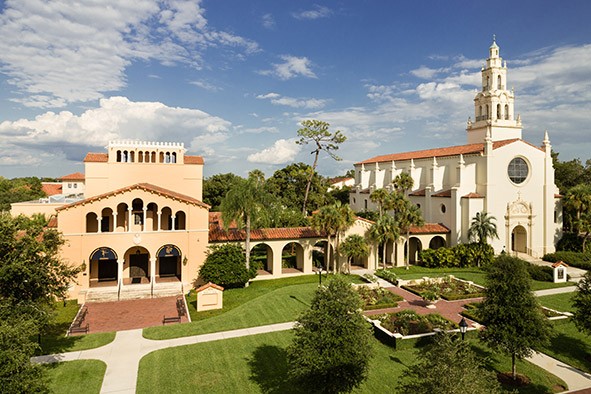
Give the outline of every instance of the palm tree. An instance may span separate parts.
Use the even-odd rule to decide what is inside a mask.
[[[342,234],[350,228],[354,224],[356,217],[353,211],[348,204],[342,204],[339,200],[334,205],[338,213],[338,221],[336,229],[336,251],[339,252],[339,247],[340,241]],[[336,264],[340,261],[338,257],[335,264],[336,266],[336,271],[340,273],[340,264]]]
[[[494,216],[489,215],[486,211],[476,213],[476,216],[472,219],[470,227],[468,230],[468,238],[472,241],[476,241],[482,245],[487,243],[488,238],[498,238],[497,227],[495,223],[496,219]]]
[[[384,204],[386,204],[390,194],[386,189],[382,188],[381,188],[374,191],[370,194],[370,200],[378,205],[378,210],[380,218],[383,214],[384,210]]]
[[[320,208],[319,211],[312,216],[311,223],[313,228],[325,234],[327,238],[328,248],[326,258],[327,271],[330,271],[331,253],[330,255],[332,235],[336,235],[340,225],[340,215],[335,205],[328,205]]]
[[[395,241],[399,236],[399,229],[398,225],[392,216],[388,215],[384,215],[384,216],[378,219],[369,229],[367,233],[369,239],[375,242],[378,246],[383,244],[383,268],[386,269],[386,247],[388,241]],[[378,258],[376,253],[376,259]]]
[[[250,270],[250,250],[251,224],[265,214],[265,207],[269,202],[268,196],[263,187],[263,183],[259,177],[250,175],[248,179],[237,178],[231,188],[227,193],[220,205],[225,230],[227,231],[232,222],[236,222],[238,226],[245,228],[245,234],[246,268]]]
[[[392,182],[396,190],[400,191],[401,192],[405,195],[406,195],[408,191],[412,189],[414,182],[413,178],[411,177],[409,173],[403,172],[396,176],[394,180]]]
[[[403,196],[404,203],[400,204],[396,213],[396,218],[400,228],[400,231],[406,234],[406,238],[407,252],[405,258],[405,265],[406,269],[409,269],[410,241],[410,228],[413,226],[422,226],[424,223],[421,213],[420,208]]]
[[[368,256],[370,251],[366,240],[362,236],[355,234],[348,236],[343,242],[340,246],[339,251],[344,254],[347,258],[347,273],[350,273],[351,261],[352,258],[364,258]]]

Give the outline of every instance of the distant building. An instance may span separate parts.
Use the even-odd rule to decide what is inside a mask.
[[[446,246],[469,242],[467,232],[476,212],[485,211],[496,218],[499,239],[489,239],[497,254],[504,249],[536,257],[555,251],[555,244],[561,236],[562,222],[562,210],[557,188],[554,181],[550,141],[547,132],[543,134],[541,145],[537,146],[523,140],[520,116],[514,114],[514,92],[507,89],[507,67],[499,55],[499,48],[494,41],[489,50],[489,56],[482,70],[482,90],[476,94],[474,101],[474,120],[469,119],[467,125],[467,144],[463,145],[383,155],[355,163],[355,186],[350,195],[350,204],[355,211],[376,209],[369,197],[374,190],[381,188],[392,188],[392,181],[398,174],[406,172],[414,179],[414,186],[408,197],[421,209],[425,222],[440,223],[450,230]],[[403,253],[403,241],[390,246],[389,259],[400,263]],[[421,243],[417,237],[411,237],[411,262],[422,249],[435,246]]]

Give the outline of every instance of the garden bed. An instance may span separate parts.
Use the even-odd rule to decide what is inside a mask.
[[[455,323],[438,314],[419,315],[415,311],[409,310],[403,310],[403,311],[376,316],[372,317],[379,321],[381,326],[392,334],[399,334],[404,336],[431,333],[436,329],[445,330],[450,330],[458,328]]]
[[[398,302],[405,300],[400,296],[395,294],[385,289],[378,287],[374,287],[359,285],[355,287],[363,302],[363,310],[374,310],[379,309],[394,308],[398,306]]]
[[[457,279],[452,276],[448,276],[440,278],[425,278],[418,280],[409,281],[401,287],[423,298],[428,293],[435,293],[438,297],[449,301],[461,299],[479,298],[484,296],[484,288],[471,282],[461,280]]]

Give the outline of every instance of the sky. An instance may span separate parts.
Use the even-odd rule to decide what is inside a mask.
[[[58,177],[85,169],[82,161],[87,152],[104,152],[110,139],[183,142],[188,154],[204,156],[204,176],[230,172],[243,176],[256,167],[267,175],[296,161],[312,164],[311,146],[295,144],[301,120],[316,119],[328,122],[332,131],[340,130],[347,138],[338,151],[341,162],[322,154],[317,171],[326,176],[341,176],[357,162],[383,154],[465,144],[467,117],[474,117],[473,99],[480,86],[480,72],[495,34],[501,57],[508,62],[508,85],[515,90],[515,112],[521,115],[524,139],[539,146],[547,129],[554,150],[565,160],[591,157],[591,2],[584,0],[437,1],[359,0],[340,1],[245,0],[51,0],[0,1],[0,175],[8,178],[25,176]]]

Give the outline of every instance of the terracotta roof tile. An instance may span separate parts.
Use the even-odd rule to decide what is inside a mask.
[[[473,154],[483,154],[484,150],[484,143],[474,143],[476,144],[471,144],[447,147],[436,148],[424,150],[383,155],[378,156],[356,163],[357,164],[365,164],[405,160],[430,158],[435,157],[444,157]],[[493,149],[497,149],[517,141],[523,141],[519,139],[510,139],[493,142]],[[527,143],[537,149],[541,148]]]
[[[69,174],[57,179],[64,181],[72,180],[71,181],[77,180],[81,180],[81,181],[85,180],[85,175],[79,172],[77,172],[75,173]]]
[[[563,195],[559,194],[554,194],[554,198],[561,199],[559,198],[563,198]]]
[[[426,234],[445,233],[449,233],[452,231],[444,225],[440,223],[425,223],[424,225],[419,227],[417,226],[411,226],[410,230],[410,234]]]
[[[323,237],[323,234],[309,227],[294,227],[292,228],[268,228],[251,230],[251,241],[290,239],[313,238]],[[209,237],[210,242],[244,241],[246,237],[245,230],[240,229],[230,229],[226,232],[223,228],[210,226]]]
[[[483,198],[486,196],[476,193],[472,192],[467,194],[463,196],[461,197],[463,198]]]
[[[50,228],[57,228],[58,226],[58,219],[56,215],[52,215],[49,220],[48,223],[47,227]]]
[[[447,190],[446,190],[436,193],[435,193],[430,196],[435,197],[451,197],[451,189]]]
[[[565,267],[569,267],[569,265],[568,265],[562,261],[558,261],[556,262],[551,265],[553,267],[551,268],[556,268],[561,266]]]
[[[106,153],[96,153],[88,152],[86,156],[83,161],[86,162],[108,162],[108,154]]]
[[[61,184],[51,183],[42,183],[42,191],[45,192],[47,196],[57,195],[58,194],[62,194],[62,186]]]
[[[200,156],[195,156],[185,155],[184,158],[184,164],[204,164],[204,161],[202,157]]]
[[[80,201],[57,208],[56,211],[68,209],[80,205],[86,204],[108,197],[130,191],[139,189],[155,193],[187,203],[196,205],[208,209],[210,206],[192,197],[181,194],[164,188],[147,183],[139,183],[134,185],[129,186],[106,193],[88,198]]]
[[[218,285],[211,282],[207,282],[209,283],[203,285],[197,289],[196,290],[197,294],[198,293],[209,288],[213,288],[222,291],[225,289],[223,287]]]

